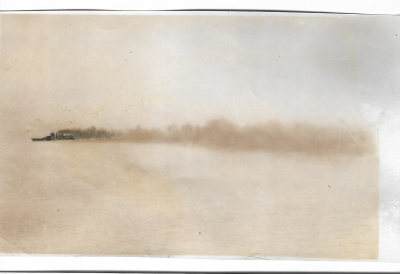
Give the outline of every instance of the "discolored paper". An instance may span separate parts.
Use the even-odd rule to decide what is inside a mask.
[[[375,93],[390,86],[395,75],[393,59],[399,56],[399,41],[395,30],[400,20],[393,17],[282,13],[167,13],[120,15],[78,14],[1,14],[0,189],[0,253],[154,256],[190,256],[256,258],[283,257],[376,260],[379,256],[379,141],[375,119],[379,114]]]

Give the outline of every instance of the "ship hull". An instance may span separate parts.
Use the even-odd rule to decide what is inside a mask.
[[[48,140],[44,138],[31,138],[33,142],[34,141],[62,141],[75,140],[71,138],[72,139],[62,139]]]
[[[47,141],[42,138],[31,138],[33,142],[34,141]]]
[[[59,133],[56,134],[52,133],[48,136],[41,138],[31,138],[33,142],[34,141],[47,141],[64,140],[72,140],[74,139],[73,136]]]

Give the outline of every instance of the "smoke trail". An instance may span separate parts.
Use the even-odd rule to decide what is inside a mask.
[[[75,139],[87,139],[85,140],[92,139],[112,139],[120,136],[122,134],[119,132],[110,132],[106,130],[102,129],[97,129],[94,127],[89,127],[91,128],[83,129],[66,129],[60,130],[56,133],[59,133],[64,134],[62,133],[71,134],[74,138]]]
[[[164,129],[150,129],[139,127],[123,132],[111,132],[104,130],[98,130],[93,127],[85,130],[79,129],[63,130],[59,132],[73,134],[75,139],[108,139],[147,143],[162,143],[193,144],[215,149],[234,150],[261,151],[288,152],[301,152],[317,154],[326,153],[352,154],[357,155],[377,152],[377,146],[373,133],[363,128],[352,126],[341,123],[326,125],[316,125],[305,122],[286,124],[276,121],[272,121],[261,124],[240,127],[226,120],[218,119],[207,122],[203,127],[189,124],[181,126],[171,125]]]

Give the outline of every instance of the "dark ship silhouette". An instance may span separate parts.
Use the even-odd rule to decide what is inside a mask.
[[[72,135],[63,133],[55,133],[57,134],[51,133],[50,136],[48,136],[41,138],[31,138],[33,142],[34,141],[47,141],[64,140],[72,140],[74,139]]]

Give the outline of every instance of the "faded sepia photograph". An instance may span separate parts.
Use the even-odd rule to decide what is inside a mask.
[[[396,92],[394,60],[400,56],[400,21],[395,17],[294,13],[240,12],[228,13],[214,12],[145,14],[1,14],[0,114],[0,254],[141,256],[145,257],[270,258],[295,258],[361,260],[379,260],[379,210],[380,142],[375,121],[380,117],[375,102],[390,104],[390,97],[379,98],[378,91]]]

